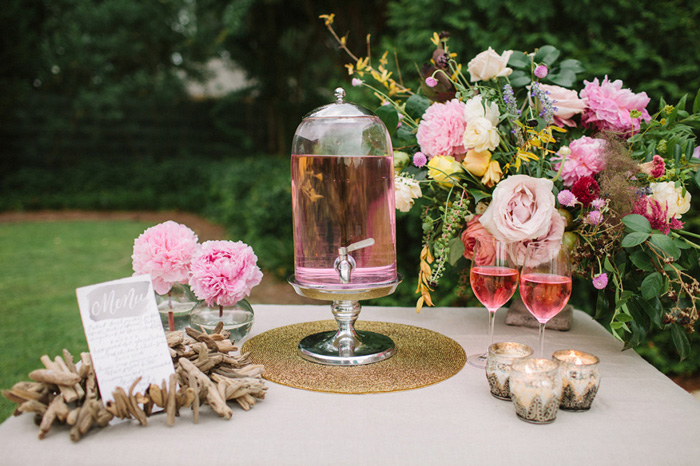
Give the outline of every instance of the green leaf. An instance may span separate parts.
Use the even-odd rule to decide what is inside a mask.
[[[647,254],[647,253],[639,249],[629,256],[632,263],[638,268],[644,271],[649,272],[655,270],[651,262],[651,258]]]
[[[610,261],[608,257],[606,255],[604,262],[604,269],[609,272],[614,272],[615,270]]]
[[[375,113],[382,121],[388,130],[389,134],[393,135],[396,131],[398,125],[399,119],[398,112],[393,106],[389,105],[383,105],[376,109]]]
[[[700,112],[700,89],[699,89],[694,99],[693,106],[693,110],[692,108],[693,113],[697,113]]]
[[[457,238],[452,238],[449,242],[449,256],[448,260],[450,264],[454,266],[457,262],[463,256],[465,249],[464,245],[460,237],[455,237]]]
[[[424,113],[431,104],[431,101],[427,98],[418,94],[414,94],[407,99],[405,108],[407,113],[414,118],[421,118]]]
[[[615,320],[618,322],[626,323],[632,320],[632,317],[628,315],[623,313],[619,313],[616,317]]]
[[[417,144],[415,135],[410,128],[406,125],[402,125],[396,130],[395,137],[397,140],[401,141],[402,145],[407,145]]]
[[[561,70],[565,69],[570,71],[574,73],[581,73],[585,71],[585,69],[582,65],[580,61],[575,59],[565,59],[559,64]]]
[[[469,189],[470,194],[474,197],[474,202],[477,203],[481,200],[483,199],[491,196],[492,195],[488,193],[477,189]]]
[[[640,286],[643,298],[647,300],[651,299],[659,295],[663,291],[664,281],[662,276],[659,272],[655,272],[645,277]]]
[[[698,170],[693,178],[693,179],[698,187],[700,187],[700,170]]]
[[[683,96],[675,107],[678,111],[682,111],[685,110],[686,103],[687,99],[687,94],[684,94]]]
[[[561,72],[551,74],[547,77],[550,81],[557,85],[565,87],[571,87],[576,80],[576,75],[572,70],[563,69],[559,71]]]
[[[649,234],[641,232],[633,232],[626,235],[623,239],[621,243],[622,247],[633,247],[643,243],[649,238]]]
[[[671,328],[672,338],[675,346],[680,356],[681,361],[687,357],[690,353],[690,344],[686,334],[680,326],[676,324],[672,324]]]
[[[522,87],[527,85],[531,82],[530,75],[520,70],[514,70],[509,77],[510,84],[514,87]]]
[[[553,46],[549,45],[544,46],[539,48],[535,54],[534,59],[535,63],[544,63],[549,66],[557,60],[560,55],[560,51]]]
[[[514,51],[510,58],[509,57],[508,66],[512,68],[524,68],[529,69],[531,63],[530,59],[527,54],[519,51]]]
[[[673,257],[674,259],[678,259],[680,256],[680,251],[677,247],[672,239],[668,236],[663,234],[658,233],[656,234],[652,234],[650,239],[650,243],[662,251],[669,256]]]
[[[630,231],[636,232],[651,233],[651,227],[650,223],[644,216],[636,214],[630,214],[622,218],[622,221]]]

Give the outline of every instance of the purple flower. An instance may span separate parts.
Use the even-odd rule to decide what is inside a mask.
[[[558,193],[557,198],[560,204],[567,207],[573,207],[578,201],[575,195],[569,190],[564,189]]]
[[[425,79],[425,81],[426,85],[431,88],[437,86],[438,82],[434,77],[430,76]]]
[[[599,290],[605,289],[608,283],[608,278],[607,273],[603,272],[594,276],[592,280],[592,283],[595,288]]]
[[[413,159],[413,163],[416,167],[420,168],[424,166],[427,162],[427,158],[424,153],[419,151],[414,154]]]
[[[534,71],[534,74],[536,77],[541,79],[546,77],[548,74],[548,69],[546,65],[542,64],[536,67]]]
[[[605,206],[606,205],[606,201],[605,200],[601,198],[596,198],[598,199],[594,199],[591,203],[591,206],[595,209],[599,209]]]
[[[357,87],[362,85],[363,83],[363,81],[361,79],[357,78],[353,78],[351,82],[353,87]]]
[[[590,212],[589,212],[586,220],[589,224],[593,225],[597,225],[601,223],[603,218],[603,217],[600,211],[594,210]]]
[[[692,158],[700,158],[700,146],[696,146],[693,152]]]

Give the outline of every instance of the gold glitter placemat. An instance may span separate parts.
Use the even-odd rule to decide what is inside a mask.
[[[465,351],[457,342],[437,332],[405,324],[358,321],[355,329],[376,332],[389,336],[394,341],[397,351],[391,358],[376,363],[360,366],[332,366],[313,363],[302,359],[296,351],[301,339],[308,335],[324,331],[337,330],[336,321],[327,320],[296,324],[272,329],[249,340],[242,346],[241,353],[251,352],[250,357],[253,363],[265,365],[264,378],[283,385],[314,391],[353,394],[375,393],[414,389],[440,382],[454,375],[464,367],[466,360]]]

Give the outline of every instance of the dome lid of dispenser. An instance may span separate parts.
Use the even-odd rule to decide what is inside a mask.
[[[292,154],[359,157],[370,156],[392,156],[392,147],[389,134],[381,119],[371,111],[358,105],[345,101],[345,91],[341,88],[336,88],[335,93],[336,101],[332,103],[316,109],[306,115],[298,127],[295,133],[292,146]]]

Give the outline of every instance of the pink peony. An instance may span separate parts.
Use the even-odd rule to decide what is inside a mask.
[[[473,259],[474,251],[477,241],[480,241],[479,256],[477,263],[489,264],[495,253],[492,243],[487,240],[492,240],[493,236],[487,231],[479,221],[480,215],[476,215],[468,222],[466,228],[460,236],[465,248],[464,257],[469,260]]]
[[[155,293],[162,295],[167,294],[175,283],[187,284],[189,276],[191,260],[197,249],[198,238],[196,234],[186,226],[172,221],[167,221],[149,228],[135,239],[132,257],[132,264],[135,274],[147,274],[151,276]]]
[[[619,80],[610,82],[606,76],[601,84],[596,77],[592,82],[584,81],[586,85],[580,93],[581,98],[585,101],[587,107],[582,118],[583,126],[596,128],[600,130],[607,130],[620,133],[628,137],[638,132],[640,128],[640,120],[649,121],[651,119],[646,107],[650,100],[645,92],[637,94],[628,89],[622,89],[623,82]],[[642,114],[638,117],[633,118],[629,113],[634,110]]]
[[[586,107],[584,101],[579,98],[576,91],[553,85],[539,84],[540,88],[544,91],[549,93],[548,96],[552,101],[554,109],[554,123],[560,127],[565,126],[575,127],[576,123],[572,120],[574,116],[583,112]]]
[[[547,246],[537,250],[539,255],[535,257],[536,262],[542,262],[551,258],[553,251],[557,251],[562,243],[563,236],[566,226],[566,219],[555,210],[550,217],[549,227],[546,233],[537,237],[516,242],[511,245],[511,254],[518,266],[522,266],[525,260],[528,244],[535,243]]]
[[[604,155],[606,147],[606,141],[602,139],[596,139],[584,136],[571,142],[569,145],[570,154],[565,158],[563,169],[561,171],[561,177],[565,186],[571,186],[581,178],[597,174],[605,168],[605,162]],[[564,160],[564,156],[558,155],[552,158],[553,161],[560,160]],[[554,170],[560,170],[561,162],[555,163]]]
[[[551,226],[552,214],[556,212],[555,205],[555,198],[552,192],[553,182],[547,179],[530,177],[526,175],[513,175],[500,182],[494,189],[490,205],[479,220],[484,227],[497,239],[507,242],[516,242],[535,239],[547,233]]]
[[[422,151],[429,159],[437,155],[460,156],[467,152],[463,144],[463,136],[466,128],[465,109],[465,104],[456,99],[443,103],[436,103],[430,106],[424,114],[417,131],[417,139]]]
[[[249,295],[252,288],[260,283],[263,275],[256,263],[257,259],[252,248],[241,241],[208,241],[203,243],[198,253],[192,261],[192,273],[189,283],[197,298],[205,300],[208,305],[232,306]]]

